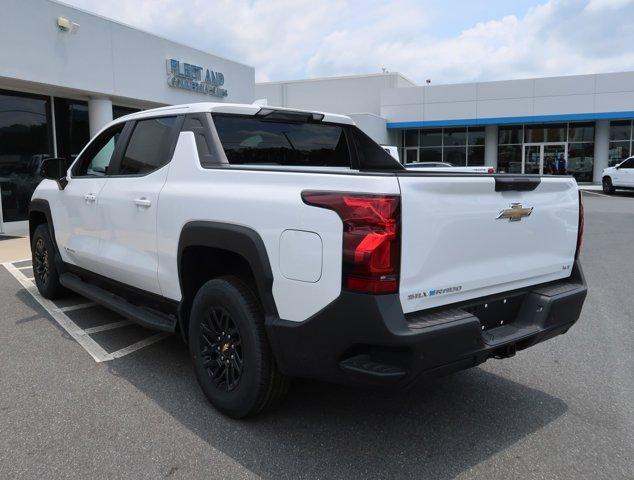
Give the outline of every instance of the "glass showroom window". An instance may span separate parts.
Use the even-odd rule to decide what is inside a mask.
[[[498,173],[522,173],[522,144],[524,140],[524,130],[523,125],[512,125],[508,126],[500,126],[498,130]]]
[[[4,222],[22,221],[28,218],[28,205],[34,189],[41,180],[40,169],[42,161],[53,154],[51,127],[50,97],[32,95],[0,90],[0,186],[1,204]]]
[[[567,164],[566,168],[568,174],[573,175],[578,182],[592,182],[593,178],[594,152],[594,125],[591,121],[587,123],[569,123],[568,128],[567,144],[568,152]]]
[[[418,162],[443,162],[450,163],[455,166],[484,165],[484,127],[458,127],[456,128],[438,128],[414,130],[403,130],[404,159],[406,163]]]
[[[633,129],[632,120],[625,120],[623,121],[614,121],[610,123],[609,148],[609,155],[608,162],[609,166],[613,166],[619,163],[633,154],[632,149]]]
[[[88,107],[87,102],[61,98],[54,98],[57,145],[57,155],[70,161],[74,160],[90,139],[89,128]]]

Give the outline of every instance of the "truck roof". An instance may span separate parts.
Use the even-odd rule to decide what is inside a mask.
[[[353,121],[350,117],[343,115],[316,111],[295,109],[273,106],[263,106],[255,104],[221,103],[205,102],[194,103],[168,106],[145,110],[127,115],[118,118],[116,122],[144,118],[153,117],[159,115],[172,114],[176,115],[181,114],[206,112],[215,113],[222,113],[246,115],[254,115],[263,109],[268,109],[278,111],[282,111],[297,112],[323,115],[322,121],[332,123],[354,125]]]

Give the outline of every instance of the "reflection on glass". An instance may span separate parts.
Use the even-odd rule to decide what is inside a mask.
[[[410,146],[414,147],[418,147],[418,130],[414,129],[410,130],[404,130],[404,146],[408,147]]]
[[[21,221],[28,218],[28,205],[34,189],[41,180],[40,171],[42,161],[52,155],[52,143],[50,133],[50,109],[48,97],[22,94],[0,90],[0,188],[4,222]]]
[[[417,149],[415,149],[409,148],[404,151],[406,152],[405,161],[407,163],[418,162]]]
[[[466,128],[444,128],[443,131],[443,144],[445,147],[450,146],[455,146],[466,145],[466,139],[467,133]]]
[[[420,146],[442,146],[442,129],[431,129],[429,130],[420,130]]]
[[[566,141],[566,124],[546,124],[544,125],[525,125],[525,143],[556,142],[562,142]]]
[[[122,116],[134,113],[140,111],[139,109],[133,108],[114,105],[113,106],[113,119],[116,119],[122,117]]]
[[[88,107],[86,102],[60,98],[55,98],[54,103],[55,109],[57,147],[58,156],[69,160],[70,161],[74,160],[90,139],[89,128]]]
[[[469,166],[482,166],[485,164],[484,155],[485,155],[484,150],[484,146],[469,146],[467,152],[467,161]]]
[[[522,169],[522,145],[500,145],[498,148],[498,173],[521,173]]]
[[[484,127],[469,127],[468,132],[468,145],[480,145],[485,146],[485,131]]]
[[[568,164],[567,168],[569,174],[573,175],[578,182],[591,182],[593,178],[594,152],[594,143],[568,143]]]
[[[466,151],[465,147],[445,147],[443,153],[443,161],[451,164],[454,166],[466,166]]]
[[[569,125],[568,142],[594,142],[594,124],[590,122],[584,123],[570,123]]]
[[[630,140],[632,132],[632,121],[628,120],[622,121],[614,121],[610,122],[610,132],[609,137],[611,141]]]
[[[610,142],[609,146],[608,165],[613,166],[619,163],[630,156],[630,141],[625,141],[623,142]]]
[[[419,149],[419,155],[420,153],[419,160],[421,162],[442,162],[442,147],[428,147]]]
[[[524,173],[529,174],[540,174],[541,156],[540,146],[525,146],[525,158]]]
[[[521,144],[523,141],[523,129],[522,125],[518,125],[514,126],[500,126],[498,132],[498,142],[500,145],[509,144]]]
[[[567,166],[565,156],[565,150],[563,145],[545,145],[543,153],[543,174],[550,175],[567,175]]]

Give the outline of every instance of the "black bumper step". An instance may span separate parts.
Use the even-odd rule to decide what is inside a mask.
[[[386,379],[398,379],[404,377],[407,372],[400,367],[372,360],[370,356],[363,354],[346,359],[340,362],[339,365],[345,371],[356,374],[360,374],[372,377]]]

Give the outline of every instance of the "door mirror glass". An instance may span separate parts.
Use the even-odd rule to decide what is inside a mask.
[[[40,172],[43,178],[47,179],[58,180],[63,177],[65,177],[66,171],[68,167],[68,163],[66,159],[62,158],[49,158],[42,161]]]

